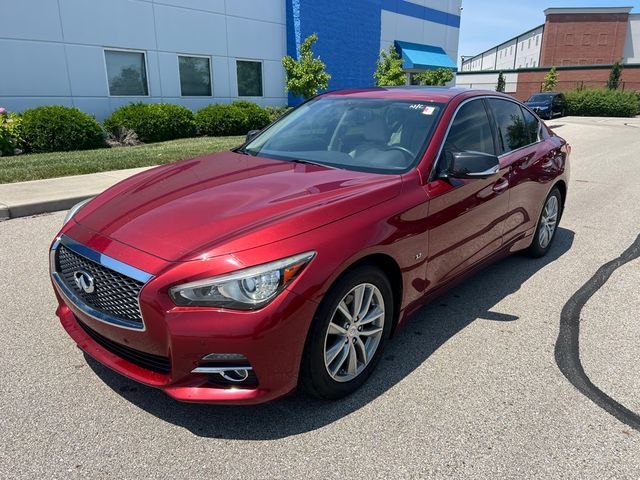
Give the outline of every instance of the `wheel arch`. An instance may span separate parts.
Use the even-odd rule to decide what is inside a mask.
[[[394,335],[400,316],[400,312],[402,304],[403,292],[403,282],[401,269],[397,261],[390,255],[383,253],[371,253],[358,259],[344,268],[340,274],[333,280],[332,285],[349,272],[358,267],[364,265],[370,265],[379,268],[387,277],[392,288],[394,312],[391,334]]]
[[[560,179],[553,186],[551,190],[552,190],[557,187],[560,192],[561,196],[561,203],[560,216],[559,221],[562,216],[564,209],[566,200],[567,192],[567,185],[565,181],[566,180]]]

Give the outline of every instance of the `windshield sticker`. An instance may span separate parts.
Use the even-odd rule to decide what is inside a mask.
[[[426,106],[423,104],[413,104],[408,107],[411,109],[420,110],[424,108]]]
[[[435,107],[430,106],[426,106],[422,112],[422,114],[427,115],[432,115],[435,111]]]

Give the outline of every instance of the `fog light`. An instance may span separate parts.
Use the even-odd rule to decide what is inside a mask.
[[[202,357],[202,361],[229,361],[248,362],[245,356],[241,354],[233,353],[211,353]]]

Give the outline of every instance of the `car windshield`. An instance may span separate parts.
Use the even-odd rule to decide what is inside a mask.
[[[535,94],[537,95],[533,95],[526,101],[529,102],[548,102],[552,100],[554,96],[555,95],[545,94]]]
[[[439,103],[372,98],[320,97],[300,106],[267,129],[241,149],[243,153],[284,160],[317,163],[332,167],[383,173],[404,173],[415,165],[427,146],[444,105]]]

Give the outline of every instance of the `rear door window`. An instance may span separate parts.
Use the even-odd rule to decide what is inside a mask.
[[[521,108],[517,103],[506,100],[496,99],[489,99],[488,102],[493,114],[495,120],[499,145],[500,149],[503,154],[523,147],[531,143],[530,132],[526,124]]]

